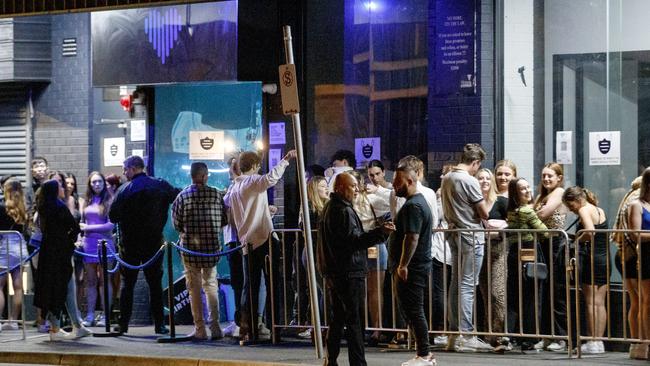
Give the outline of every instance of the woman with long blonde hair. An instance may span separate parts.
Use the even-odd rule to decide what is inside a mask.
[[[10,178],[3,184],[4,200],[4,204],[0,206],[0,231],[17,231],[21,235],[6,235],[0,243],[0,266],[5,266],[9,264],[9,272],[11,276],[12,284],[14,290],[11,311],[8,315],[8,320],[17,320],[21,312],[23,297],[21,262],[28,254],[24,239],[22,235],[28,218],[25,202],[25,198],[20,181],[14,178]],[[5,304],[4,289],[8,281],[8,274],[0,274],[0,314],[3,313]],[[1,330],[17,330],[19,326],[17,322],[3,323]],[[7,249],[6,245],[9,245],[9,255],[7,258]]]

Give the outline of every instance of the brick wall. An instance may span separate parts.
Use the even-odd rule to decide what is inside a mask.
[[[34,103],[35,111],[32,156],[40,155],[47,159],[51,168],[73,173],[77,176],[80,190],[84,190],[83,183],[87,176],[92,158],[90,148],[91,108],[90,51],[90,15],[86,13],[51,16],[52,48],[52,82],[39,91]],[[77,57],[63,57],[60,52],[63,38],[77,38]]]

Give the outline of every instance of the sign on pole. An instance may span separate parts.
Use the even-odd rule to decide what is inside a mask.
[[[300,113],[297,85],[295,64],[284,64],[279,67],[280,83],[280,87],[282,102],[283,114],[288,115]]]

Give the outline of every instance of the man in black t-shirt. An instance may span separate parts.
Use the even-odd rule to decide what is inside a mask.
[[[397,297],[404,316],[415,335],[417,356],[401,365],[417,365],[427,366],[435,363],[433,356],[429,351],[428,329],[425,313],[424,301],[428,275],[431,270],[431,246],[432,214],[427,202],[422,194],[417,193],[417,173],[410,167],[398,167],[393,183],[396,196],[408,199],[397,215],[395,226],[396,230],[391,236],[389,242],[389,255],[391,271],[394,275]]]

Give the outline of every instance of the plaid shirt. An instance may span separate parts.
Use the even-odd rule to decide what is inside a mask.
[[[219,240],[219,235],[223,226],[227,224],[225,206],[223,200],[223,193],[213,187],[206,185],[200,185],[192,184],[186,188],[178,195],[173,203],[172,210],[173,225],[180,235],[180,245],[192,251],[204,253],[217,253],[221,247]],[[214,266],[219,257],[207,257],[183,254],[184,262],[194,267],[207,268]]]

